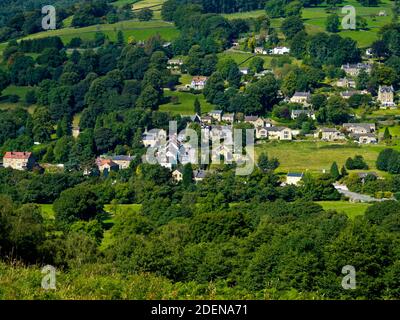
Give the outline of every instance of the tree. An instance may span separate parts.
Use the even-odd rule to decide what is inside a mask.
[[[147,108],[151,108],[152,110],[156,110],[160,104],[161,102],[161,96],[160,92],[150,85],[147,85],[143,90],[139,97],[137,101],[137,106],[144,109]]]
[[[258,161],[258,166],[261,170],[266,171],[268,170],[268,167],[269,163],[267,154],[263,152],[263,153],[260,154]]]
[[[291,16],[287,18],[282,22],[282,24],[281,29],[286,38],[290,40],[291,39],[299,32],[304,30],[304,26],[303,22],[299,16]]]
[[[346,161],[346,168],[349,170],[368,170],[369,167],[368,166],[361,155],[357,155],[353,158],[349,157]]]
[[[58,199],[53,204],[56,220],[59,224],[67,227],[74,222],[81,220],[88,221],[95,218],[99,214],[103,212],[103,204],[94,192],[87,186],[77,186],[63,191]]]
[[[384,171],[388,171],[389,161],[393,154],[397,152],[393,149],[383,149],[379,154],[376,163],[377,169]]]
[[[264,70],[264,60],[262,58],[258,57],[254,57],[251,61],[249,67],[252,72],[257,73],[258,73]]]
[[[388,127],[386,127],[384,133],[383,137],[385,141],[389,142],[392,139],[392,135],[391,135]]]
[[[152,10],[148,8],[145,8],[141,10],[137,13],[137,19],[138,17],[139,21],[148,21],[152,19],[154,14]]]
[[[335,162],[334,161],[331,167],[330,172],[330,173],[333,179],[336,181],[340,178],[340,175],[337,163]]]
[[[329,15],[326,20],[326,30],[329,32],[335,33],[339,32],[339,24],[340,26],[339,16],[336,14],[331,14],[333,15]]]
[[[198,98],[196,97],[194,104],[194,110],[195,114],[201,115],[201,106]]]
[[[345,177],[349,174],[348,173],[344,165],[343,165],[341,169],[341,173],[340,171],[341,177]]]
[[[188,163],[184,165],[183,170],[183,178],[182,182],[184,187],[188,187],[192,184],[193,180],[193,174],[192,165],[189,163]]]
[[[46,142],[51,140],[51,134],[52,134],[54,130],[53,125],[54,127],[54,124],[51,118],[51,116],[48,110],[44,108],[36,108],[34,112],[32,117],[33,127],[32,131],[33,133],[34,140],[38,142]]]

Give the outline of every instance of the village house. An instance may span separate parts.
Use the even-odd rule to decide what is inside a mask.
[[[291,141],[293,138],[292,130],[290,128],[284,127],[272,126],[274,127],[268,127],[264,128],[267,132],[268,133],[267,135],[268,139],[273,140],[280,140]],[[256,135],[257,137],[257,133],[256,131]]]
[[[292,110],[291,115],[291,119],[295,120],[296,119],[301,115],[304,114],[308,117],[314,120],[316,119],[315,112],[314,112],[310,110]]]
[[[243,68],[245,67],[239,69],[242,74],[244,75],[248,75],[250,73],[250,69],[248,68]]]
[[[193,78],[190,87],[191,88],[195,90],[203,90],[207,82],[208,78],[203,76],[196,76],[194,77]]]
[[[335,128],[321,128],[315,133],[314,137],[317,138],[321,139],[323,141],[332,141],[345,140],[346,138],[346,136],[338,130]]]
[[[375,123],[345,123],[344,122],[343,127],[348,133],[359,134],[373,133],[376,131],[376,127]]]
[[[265,124],[264,119],[261,118],[257,116],[245,116],[244,121],[246,123],[252,124],[255,128],[262,127],[264,127]]]
[[[171,70],[180,70],[181,67],[184,63],[182,59],[169,59],[167,63],[167,68]]]
[[[135,158],[129,155],[117,155],[115,156],[101,156],[101,158],[105,159],[109,159],[113,161],[113,162],[117,164],[120,170],[128,169],[131,163],[134,159]]]
[[[32,170],[33,168],[36,164],[36,162],[31,152],[6,152],[3,158],[3,167],[6,168],[11,168],[17,170],[25,171],[26,170]]]
[[[211,116],[207,115],[201,117],[201,122],[204,124],[211,124],[213,119]]]
[[[346,78],[341,78],[343,79],[339,79],[336,83],[337,88],[338,87],[345,88],[355,88],[356,86],[356,82],[354,80]]]
[[[163,129],[154,129],[149,132],[148,133],[147,128],[143,134],[142,141],[145,147],[153,147],[157,145],[161,140],[165,140],[167,136],[167,132]]]
[[[215,120],[219,122],[223,121],[222,120],[222,116],[223,112],[222,110],[214,110],[210,112],[209,111],[209,115]]]
[[[304,174],[302,173],[288,173],[286,177],[286,184],[289,185],[299,185],[304,176]]]
[[[230,123],[233,123],[235,120],[235,114],[233,113],[227,113],[228,114],[224,114],[222,117],[222,121]]]
[[[350,91],[346,91],[340,92],[340,95],[343,99],[347,99],[346,100],[353,96],[353,95],[358,94],[358,91],[352,90]]]
[[[372,67],[370,64],[362,63],[358,63],[356,64],[348,64],[342,65],[341,69],[345,71],[346,75],[354,77],[358,76],[359,72],[362,70],[363,70],[368,73],[370,73],[372,69]]]
[[[204,170],[194,170],[193,173],[193,179],[194,179],[196,183],[202,181],[206,178],[207,174],[208,173]]]
[[[350,138],[351,138],[356,142],[362,144],[375,144],[379,141],[374,133],[362,133],[360,134],[350,134]]]
[[[256,54],[260,54],[265,55],[267,54],[267,51],[262,47],[257,47],[254,49],[254,53]]]
[[[272,49],[271,53],[274,55],[281,55],[288,54],[290,53],[290,49],[286,47],[276,47]]]
[[[378,95],[377,101],[381,104],[381,107],[395,107],[394,98],[394,90],[393,86],[379,86]]]
[[[295,94],[290,98],[290,102],[292,103],[296,103],[301,104],[305,106],[309,106],[309,104],[311,96],[310,92],[295,92]]]
[[[104,174],[107,174],[112,171],[117,171],[119,168],[118,164],[117,164],[110,159],[106,159],[98,158],[96,160],[96,164],[100,172]]]
[[[172,179],[176,182],[178,183],[182,181],[183,179],[183,174],[181,169],[177,169],[172,172]]]

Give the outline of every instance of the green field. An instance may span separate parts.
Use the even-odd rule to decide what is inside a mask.
[[[353,219],[357,216],[364,215],[365,212],[367,208],[371,206],[371,204],[365,203],[353,203],[345,201],[321,201],[316,203],[320,204],[323,208],[325,210],[334,210],[340,213],[342,212],[346,214],[349,218]]]
[[[367,20],[368,30],[363,31],[347,30],[343,30],[338,33],[342,36],[351,38],[357,41],[360,47],[368,47],[374,41],[378,39],[378,32],[381,27],[391,22],[392,10],[391,12],[392,3],[388,0],[381,0],[379,7],[363,7],[357,0],[347,0],[337,8],[337,12],[340,17],[344,17],[346,15],[341,13],[341,8],[347,5],[351,5],[355,7],[357,16],[362,16]],[[330,13],[326,11],[327,7],[326,5],[315,7],[303,8],[302,15],[307,32],[312,34],[325,31],[325,22],[327,17]],[[266,14],[266,11],[262,10],[256,10],[242,13],[227,14],[223,15],[228,19],[249,18],[256,18]],[[279,29],[283,20],[282,18],[271,19],[271,26]],[[385,10],[388,16],[376,17],[371,16],[376,15],[382,10]]]
[[[1,96],[11,95],[15,95],[19,96],[22,101],[24,99],[27,92],[33,89],[33,87],[27,86],[20,86],[10,85],[1,92]]]
[[[117,33],[119,30],[123,31],[126,41],[131,35],[137,40],[145,40],[152,36],[159,34],[164,40],[171,40],[177,37],[179,33],[178,29],[173,24],[162,21],[150,21],[142,22],[134,20],[127,21],[124,21],[113,24],[103,24],[81,28],[72,28],[72,27],[54,30],[50,30],[30,35],[22,39],[32,39],[53,36],[59,36],[65,44],[75,37],[80,37],[85,40],[89,40],[94,39],[95,32],[102,32],[108,36],[112,40],[116,40]],[[3,48],[4,44],[0,44],[0,50]]]
[[[172,97],[174,96],[179,98],[179,104],[168,103],[160,106],[160,111],[166,112],[170,112],[173,114],[190,115],[194,115],[194,104],[196,97],[199,99],[201,105],[201,109],[203,113],[208,112],[214,109],[214,106],[206,101],[202,93],[197,95],[190,93],[174,91],[169,91],[165,90],[164,94],[166,98],[167,97]]]
[[[333,161],[336,161],[339,167],[343,166],[347,159],[356,155],[362,155],[369,166],[371,170],[377,171],[375,163],[379,152],[386,147],[382,145],[367,145],[359,147],[345,144],[336,144],[325,142],[301,141],[303,142],[283,142],[274,141],[261,144],[256,146],[256,156],[263,152],[267,153],[269,157],[277,157],[281,165],[276,169],[280,172],[303,172],[320,173],[324,170],[329,171]],[[384,175],[385,173],[380,173]]]

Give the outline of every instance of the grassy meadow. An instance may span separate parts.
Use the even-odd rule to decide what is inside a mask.
[[[273,141],[261,144],[255,146],[256,158],[263,152],[268,154],[269,157],[277,157],[281,165],[276,169],[280,172],[301,172],[320,173],[324,170],[329,171],[333,161],[336,161],[339,167],[343,166],[348,158],[357,155],[362,155],[371,170],[378,172],[383,175],[387,173],[379,172],[376,168],[375,163],[379,153],[386,147],[383,145],[369,145],[357,146],[345,144],[323,142],[305,141],[297,141],[287,142]],[[398,149],[399,147],[394,147]]]
[[[194,103],[197,96],[201,105],[201,109],[203,113],[208,112],[214,109],[214,106],[206,101],[203,94],[198,94],[196,95],[191,93],[174,91],[167,91],[163,92],[165,97],[178,97],[178,104],[173,104],[172,102],[160,106],[160,111],[169,112],[173,114],[190,115],[194,115]]]
[[[329,211],[327,210],[332,210],[336,211],[340,213],[345,213],[349,218],[353,219],[357,216],[364,215],[364,214],[367,209],[367,208],[371,206],[371,204],[365,203],[351,203],[347,201],[321,201],[316,203],[320,204],[323,208],[324,210]]]

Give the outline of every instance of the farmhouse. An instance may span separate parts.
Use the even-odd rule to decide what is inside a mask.
[[[373,133],[377,130],[376,129],[375,123],[345,123],[344,122],[343,127],[346,131],[350,133],[359,134]]]
[[[382,107],[395,107],[394,98],[394,90],[393,86],[379,86],[378,95],[378,100],[380,103]]]
[[[315,134],[315,138],[319,138],[323,141],[331,141],[344,140],[346,139],[345,135],[335,128],[320,128]]]
[[[372,69],[372,67],[370,64],[362,63],[359,63],[355,64],[348,64],[342,65],[341,69],[345,71],[345,73],[349,76],[355,77],[358,76],[359,72],[362,70],[363,70],[368,73],[370,73]]]
[[[3,158],[3,164],[4,168],[10,168],[23,171],[24,170],[32,170],[36,163],[36,162],[31,152],[6,152]]]
[[[304,176],[304,174],[302,173],[288,173],[286,177],[286,184],[291,185],[299,185]]]
[[[208,78],[204,76],[197,76],[193,77],[190,87],[195,90],[203,90],[207,82]]]
[[[297,103],[302,104],[308,107],[311,96],[310,92],[295,92],[295,93],[290,100],[291,103]]]

